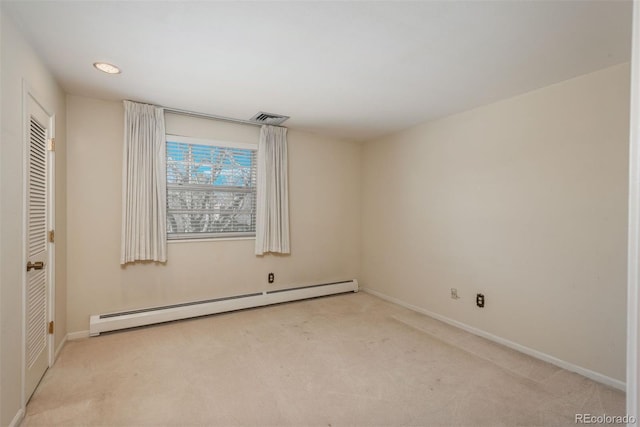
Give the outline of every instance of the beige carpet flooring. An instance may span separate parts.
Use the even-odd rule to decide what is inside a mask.
[[[451,426],[535,426],[574,425],[575,413],[625,414],[624,393],[511,350],[362,292],[224,314],[121,332],[67,343],[55,365],[49,370],[28,405],[23,426],[50,425],[157,426]]]

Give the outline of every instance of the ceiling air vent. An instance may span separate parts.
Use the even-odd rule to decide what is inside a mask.
[[[263,124],[270,125],[279,125],[291,117],[275,114],[263,112],[259,112],[250,119],[252,121]]]

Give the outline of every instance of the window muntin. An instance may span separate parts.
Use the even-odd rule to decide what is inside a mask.
[[[203,140],[170,135],[167,135],[167,239],[190,239],[232,237],[255,237],[256,178],[256,159],[257,149],[256,145]]]

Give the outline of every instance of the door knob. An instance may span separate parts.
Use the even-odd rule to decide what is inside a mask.
[[[33,263],[32,264],[29,260],[26,267],[27,271],[30,271],[31,269],[40,270],[44,268],[44,262],[40,261]]]

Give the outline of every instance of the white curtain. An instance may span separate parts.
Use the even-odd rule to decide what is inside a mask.
[[[287,149],[286,128],[271,126],[262,126],[258,148],[257,165],[257,195],[256,218],[256,241],[255,252],[257,256],[268,252],[290,254],[289,231],[288,183]]]
[[[123,187],[121,264],[142,260],[166,262],[166,152],[164,114],[163,109],[150,105],[124,101],[125,113],[124,122]]]

